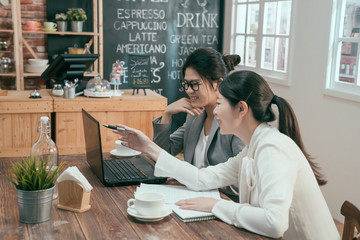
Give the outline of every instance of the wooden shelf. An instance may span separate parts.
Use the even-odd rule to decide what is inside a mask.
[[[11,7],[12,25],[12,29],[0,29],[0,33],[6,33],[10,34],[10,38],[8,44],[8,48],[12,43],[13,47],[13,51],[15,52],[9,51],[0,51],[0,55],[7,54],[12,54],[12,52],[14,57],[13,62],[14,66],[14,72],[6,73],[0,73],[1,78],[2,77],[14,77],[15,79],[15,88],[16,90],[20,90],[24,88],[24,86],[21,86],[20,80],[20,76],[21,72],[20,63],[23,60],[20,60],[19,39],[19,30],[18,26],[21,26],[21,22],[19,17],[18,15],[20,7],[20,1],[11,1]]]
[[[100,36],[100,34],[99,33],[89,32],[59,32],[55,31],[57,32],[38,31],[22,31],[23,34],[40,34],[57,35],[71,35],[90,36]]]
[[[14,77],[16,77],[16,73],[14,72],[10,72],[12,73],[0,73],[0,76]]]
[[[91,73],[84,73],[84,77],[95,77],[99,75],[99,73],[97,72],[93,72]]]
[[[24,54],[23,49],[27,49],[34,58],[39,58],[27,40],[35,36],[30,35],[37,35],[74,36],[90,36],[89,45],[93,45],[94,53],[100,55],[99,59],[94,62],[94,73],[87,73],[83,75],[89,77],[99,75],[103,78],[103,18],[102,14],[103,8],[103,0],[86,0],[93,4],[93,20],[92,25],[93,32],[74,32],[70,31],[62,32],[49,32],[41,30],[37,31],[26,31],[21,28],[23,28],[22,24],[21,1],[11,0],[12,22],[12,29],[0,29],[0,33],[11,33],[11,43],[13,44],[14,52],[15,73],[0,73],[0,77],[15,77],[15,90],[25,90],[24,78],[29,77],[40,77],[42,73],[24,73]],[[10,51],[0,51],[0,56],[6,53],[6,54],[13,53]]]
[[[42,73],[30,73],[24,72],[24,77],[40,77]],[[84,73],[84,77],[94,77],[99,75],[99,73],[97,72],[93,72],[95,73]],[[14,74],[15,76],[15,73]]]
[[[14,33],[14,30],[12,29],[0,29],[0,33]]]
[[[24,77],[40,77],[42,73],[28,73],[24,72]]]

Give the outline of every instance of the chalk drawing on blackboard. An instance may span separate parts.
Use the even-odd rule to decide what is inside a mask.
[[[160,74],[159,74],[161,69],[165,66],[165,63],[164,62],[160,62],[159,65],[159,67],[151,67],[151,71],[153,75],[153,81],[152,79],[151,83],[159,83],[161,79]]]
[[[128,56],[129,86],[133,88],[133,94],[134,96],[135,90],[137,90],[137,94],[139,89],[143,89],[145,95],[147,94],[146,93],[145,89],[151,87],[151,76],[152,76],[150,64],[150,55],[130,54]]]
[[[200,2],[200,0],[197,0],[198,7],[199,6],[203,8],[203,14],[208,12],[207,8],[206,10],[207,0],[203,0],[203,2]],[[185,0],[185,2],[181,4],[184,8],[187,8],[190,0]]]

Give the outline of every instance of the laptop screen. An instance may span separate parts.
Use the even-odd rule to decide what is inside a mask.
[[[102,155],[101,138],[100,131],[99,122],[83,109],[82,108],[82,113],[85,139],[86,153],[88,163],[93,171],[102,182],[104,178],[104,173],[102,163]]]

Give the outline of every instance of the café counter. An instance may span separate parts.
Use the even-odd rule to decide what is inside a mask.
[[[49,116],[52,120],[52,137],[56,143],[60,154],[71,154],[84,153],[85,149],[83,127],[81,109],[84,109],[100,122],[101,128],[102,147],[104,152],[108,152],[116,147],[114,142],[118,137],[109,129],[102,127],[102,124],[108,124],[113,125],[120,123],[136,128],[142,131],[151,139],[153,135],[152,120],[160,116],[163,112],[167,105],[167,98],[164,97],[150,90],[146,90],[146,96],[142,90],[132,95],[133,90],[123,90],[123,96],[107,98],[90,98],[82,96],[78,96],[73,99],[66,99],[62,97],[53,96],[48,90],[40,90],[42,98],[38,99],[29,99],[31,91],[8,91],[7,96],[0,96],[0,119],[1,123],[0,142],[0,157],[28,156],[32,146],[38,138],[37,127],[40,116]]]
[[[7,91],[5,95],[0,96],[0,157],[11,156],[23,156],[30,155],[31,146],[35,143],[39,135],[37,131],[38,123],[41,116],[47,116],[50,118],[53,111],[53,100],[48,91],[43,90],[40,91],[42,98],[34,99],[29,98],[32,91]]]

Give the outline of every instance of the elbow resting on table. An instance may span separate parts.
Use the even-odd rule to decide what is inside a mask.
[[[288,228],[288,223],[287,218],[285,218],[281,216],[269,216],[268,214],[268,229],[264,231],[266,235],[272,238],[279,238],[283,236],[285,232]]]
[[[284,234],[286,230],[287,229],[283,230],[283,228],[277,228],[275,227],[269,232],[268,237],[270,237],[276,239],[277,239],[281,238]]]

